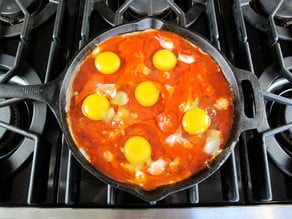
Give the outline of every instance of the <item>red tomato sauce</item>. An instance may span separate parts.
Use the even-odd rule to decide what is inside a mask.
[[[158,30],[149,30],[136,33],[117,36],[107,40],[97,45],[99,52],[110,51],[118,55],[121,60],[121,66],[117,72],[108,75],[100,73],[94,65],[95,50],[89,53],[81,65],[72,83],[72,94],[67,114],[71,132],[77,146],[83,151],[85,155],[96,168],[111,178],[124,183],[135,184],[146,190],[152,190],[160,186],[175,183],[185,179],[205,168],[221,150],[227,142],[233,122],[233,106],[232,93],[228,83],[216,62],[207,54],[178,35],[170,32]],[[125,92],[130,100],[125,105],[121,106],[110,104],[114,115],[105,120],[93,121],[84,116],[81,109],[82,102],[87,95],[98,92],[104,93],[111,103],[112,96],[108,94],[107,89],[112,89]],[[141,136],[148,140],[152,148],[151,161],[137,167],[133,167],[124,156],[123,149],[125,142],[132,136]],[[192,135],[187,133],[182,126],[182,119],[185,112],[194,105],[206,111],[211,120],[210,127],[202,134]],[[150,107],[142,107],[135,98],[134,93],[137,84],[147,80],[153,81],[159,89],[160,93],[159,99],[156,104]],[[152,55],[164,46],[163,42],[170,42],[172,51],[178,59],[175,67],[167,72],[156,69],[152,62]],[[215,129],[219,135],[220,146],[213,152],[206,152],[207,141]],[[148,172],[151,163],[160,159],[163,159],[163,171],[157,175]],[[223,100],[223,107],[218,106],[218,100]],[[171,140],[178,136],[179,140]],[[103,85],[110,84],[113,88]],[[120,116],[117,112],[123,112]]]

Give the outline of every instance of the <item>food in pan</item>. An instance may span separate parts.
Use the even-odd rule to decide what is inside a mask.
[[[229,85],[219,67],[210,55],[180,36],[171,32],[159,30],[148,30],[115,36],[100,43],[87,55],[80,65],[72,82],[70,99],[67,109],[67,118],[74,141],[85,157],[101,172],[113,179],[123,183],[137,185],[146,190],[153,190],[160,186],[176,183],[185,179],[205,168],[220,152],[228,140],[233,121],[233,98]]]

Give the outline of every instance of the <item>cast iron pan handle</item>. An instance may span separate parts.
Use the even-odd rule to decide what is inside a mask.
[[[16,85],[4,84],[0,84],[0,98],[17,98],[30,99],[40,101],[46,103],[51,109],[55,115],[59,123],[61,123],[60,122],[59,100],[60,90],[63,80],[63,76],[60,76],[55,80],[51,82],[45,84],[31,85]]]
[[[241,108],[242,112],[241,113],[241,118],[240,131],[242,132],[247,130],[256,129],[260,132],[264,130],[265,128],[265,110],[264,99],[262,94],[260,85],[258,79],[252,72],[237,68],[233,66],[232,67],[233,71],[239,85],[240,94],[240,98],[243,102],[244,100],[244,94],[243,85],[245,82],[250,84],[251,85],[252,93],[251,91],[253,101],[254,111],[252,116],[247,116],[245,112],[244,105]]]

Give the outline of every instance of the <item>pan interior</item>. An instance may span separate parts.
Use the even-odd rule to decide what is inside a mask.
[[[60,108],[62,124],[65,135],[71,150],[79,162],[94,175],[102,180],[115,186],[130,192],[147,201],[152,201],[160,199],[170,193],[190,187],[207,178],[218,169],[227,158],[233,149],[239,133],[240,110],[235,108],[234,111],[234,118],[232,130],[227,143],[223,150],[213,161],[208,167],[197,174],[181,182],[174,184],[160,187],[152,191],[146,191],[138,187],[120,183],[103,174],[93,166],[78,148],[71,134],[70,125],[68,122],[66,113],[70,105],[70,101],[72,94],[72,82],[74,79],[79,67],[88,53],[98,44],[105,40],[117,35],[151,29],[166,30],[178,34],[187,40],[201,48],[205,52],[209,54],[213,58],[220,68],[229,84],[233,97],[233,106],[240,106],[239,95],[239,91],[236,79],[229,64],[219,51],[215,48],[206,40],[200,36],[181,27],[171,24],[164,23],[159,20],[148,18],[150,19],[144,19],[138,22],[123,25],[114,28],[98,36],[92,40],[83,48],[80,51],[69,66],[60,93]]]

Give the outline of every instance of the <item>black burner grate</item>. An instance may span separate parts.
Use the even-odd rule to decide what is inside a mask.
[[[5,175],[7,168],[12,168],[10,160],[4,165],[0,162],[0,206],[25,206],[49,207],[108,208],[177,208],[181,207],[247,205],[278,203],[292,203],[292,178],[275,165],[267,147],[263,142],[269,140],[270,132],[259,133],[255,130],[247,131],[243,133],[237,146],[225,164],[211,177],[190,189],[174,193],[155,203],[147,203],[130,194],[103,183],[93,176],[78,163],[70,152],[53,114],[48,111],[45,116],[44,126],[41,130],[37,129],[14,130],[27,139],[25,155],[15,155],[15,158],[25,157],[24,162]],[[49,82],[61,74],[68,64],[73,55],[93,37],[115,25],[115,11],[122,7],[125,1],[81,0],[49,1],[45,8],[49,8],[49,17],[39,14],[32,18],[24,18],[24,23],[16,23],[16,32],[6,24],[0,23],[0,66],[7,55],[16,57],[12,63],[9,71],[2,79],[2,83],[7,83],[14,78],[16,74],[23,74],[24,66],[28,65],[27,69],[35,69],[37,74],[41,81],[33,83]],[[277,70],[289,68],[285,57],[291,57],[291,41],[282,39],[282,33],[287,31],[286,27],[277,28],[269,33],[265,28],[272,26],[273,22],[268,25],[264,22],[264,18],[260,18],[260,24],[265,23],[263,32],[257,30],[250,25],[249,16],[250,10],[249,1],[235,0],[195,0],[191,1],[173,1],[180,6],[185,14],[187,28],[204,36],[216,47],[221,50],[233,65],[253,72],[259,77],[274,63]],[[249,89],[249,85],[243,82],[247,112],[253,115],[253,95]],[[176,19],[176,14],[162,18],[171,22],[180,23],[180,19]],[[287,87],[291,90],[291,82],[276,70],[278,78],[284,78]],[[267,101],[274,101],[268,90],[263,92]],[[0,126],[10,130],[15,127],[5,126],[6,121],[1,121]],[[30,107],[41,104],[33,101],[28,103]],[[276,30],[279,39],[273,35]],[[29,29],[22,29],[24,24]],[[0,108],[4,105],[1,99]],[[41,24],[41,20],[47,20]],[[124,23],[128,21],[121,19]]]

